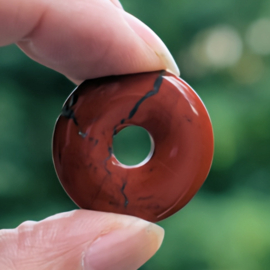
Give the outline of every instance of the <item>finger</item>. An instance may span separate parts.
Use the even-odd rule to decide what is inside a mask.
[[[134,217],[114,214],[83,210],[78,210],[56,215],[39,222],[26,222],[20,225],[17,229],[0,231],[0,269],[11,270],[15,269],[40,270],[103,270],[107,269],[114,270],[134,270],[139,268],[143,264],[152,256],[153,256],[160,246],[164,235],[163,229],[156,225]]]
[[[123,9],[123,7],[119,1],[120,0],[110,0],[115,6],[121,9]]]
[[[5,45],[16,42],[26,54],[36,61],[63,74],[77,82],[96,77],[167,69],[179,75],[179,71],[172,56],[164,44],[153,31],[137,19],[120,8],[117,0],[60,0],[56,1],[50,0],[0,0],[0,45]]]

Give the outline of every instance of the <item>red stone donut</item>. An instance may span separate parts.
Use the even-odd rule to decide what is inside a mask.
[[[64,105],[55,127],[53,142],[53,158],[57,174],[64,188],[74,202],[81,208],[118,213],[136,216],[154,222],[159,221],[170,216],[187,204],[199,189],[208,175],[213,155],[213,133],[209,116],[204,105],[198,96],[187,83],[174,75],[165,71],[100,78],[86,81],[73,91]],[[155,146],[153,154],[149,161],[142,166],[129,168],[118,162],[113,153],[112,144],[114,135],[129,124],[144,127],[151,135]]]

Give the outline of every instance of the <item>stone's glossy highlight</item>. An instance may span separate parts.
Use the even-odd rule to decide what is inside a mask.
[[[53,159],[58,176],[65,190],[76,204],[82,208],[103,211],[132,215],[154,222],[167,218],[186,205],[199,189],[205,180],[211,167],[213,152],[213,133],[210,119],[204,104],[190,86],[181,79],[170,73],[163,71],[147,73],[100,78],[86,81],[73,91],[65,103],[61,114],[56,123],[53,141]],[[150,160],[142,166],[134,168],[123,167],[116,159],[112,151],[113,136],[127,125],[136,125],[145,128],[151,135],[155,144],[154,154]]]

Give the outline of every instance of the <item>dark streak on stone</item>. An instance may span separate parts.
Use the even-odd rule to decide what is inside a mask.
[[[121,190],[121,192],[125,199],[124,207],[126,208],[129,202],[127,197],[125,193],[124,194],[124,190],[125,188],[127,183],[125,182],[122,187]]]
[[[113,135],[114,137],[117,133],[117,125],[115,125],[113,129]]]
[[[92,142],[94,141],[94,146],[96,146],[98,144],[99,140],[92,137],[89,137],[89,141]]]
[[[163,69],[160,73],[160,74],[156,80],[155,80],[154,84],[153,89],[146,93],[146,95],[144,96],[138,101],[130,112],[128,118],[123,118],[120,122],[120,124],[124,124],[126,120],[128,120],[132,118],[134,116],[138,109],[141,104],[148,98],[158,93],[160,88],[163,81],[163,75],[164,75],[166,71],[164,70]],[[113,130],[113,135],[114,137],[117,133],[117,126],[119,125],[116,125]]]
[[[192,122],[192,118],[191,120],[186,114],[184,117],[187,121],[191,123]]]
[[[153,168],[151,168],[150,171],[151,173],[153,170]]]
[[[64,106],[62,110],[62,115],[68,119],[72,119],[74,122],[77,127],[78,125],[78,123],[75,116],[74,111],[66,106]]]
[[[69,107],[71,107],[76,104],[76,103],[78,100],[78,96],[79,95],[73,94],[70,99],[69,103]]]
[[[138,109],[141,104],[148,98],[158,93],[159,90],[161,86],[163,80],[163,76],[165,72],[166,71],[162,71],[156,80],[154,84],[153,90],[150,91],[136,103],[134,107],[131,111],[129,115],[128,119],[130,119],[134,116]]]
[[[108,170],[107,165],[107,161],[111,158],[112,154],[112,148],[110,147],[108,147],[109,156],[104,160],[104,166],[106,171],[110,176],[111,174],[112,173]]]
[[[91,162],[88,166],[90,169],[92,167],[92,163]]]
[[[76,103],[78,99],[78,96],[76,95],[72,95],[69,101],[69,103],[65,104],[63,108],[62,109],[62,115],[68,119],[72,119],[76,126],[78,126],[78,123],[75,116],[74,111],[70,108]]]
[[[61,152],[59,150],[58,159],[59,157],[59,161],[61,164]]]
[[[87,135],[87,133],[82,133],[84,132],[79,131],[79,135],[83,138],[85,138]]]

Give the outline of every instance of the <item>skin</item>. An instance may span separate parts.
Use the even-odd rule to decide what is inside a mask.
[[[77,84],[87,79],[109,75],[125,74],[166,69],[179,76],[179,71],[171,55],[165,45],[150,29],[137,19],[124,11],[120,3],[116,0],[8,0],[0,0],[0,46],[16,43],[29,57],[41,64],[61,73]],[[0,269],[11,270],[35,270],[63,270],[100,270],[104,269],[115,270],[130,270],[137,269],[153,256],[160,246],[164,236],[164,231],[161,227],[135,217],[84,210],[76,210],[71,212],[61,213],[38,222],[27,221],[23,223],[16,228],[0,230]]]

